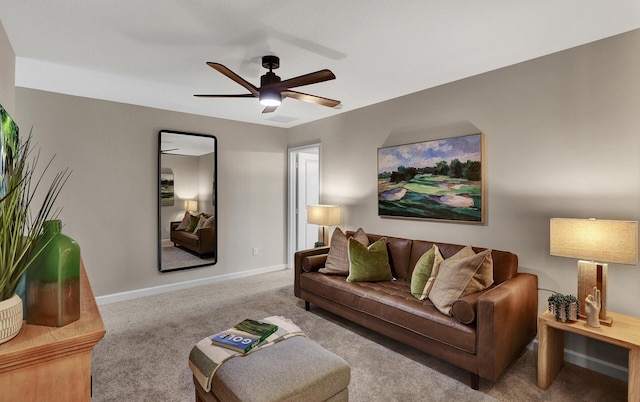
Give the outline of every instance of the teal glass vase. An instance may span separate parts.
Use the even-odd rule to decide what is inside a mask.
[[[44,230],[43,235],[34,248],[34,253],[39,253],[32,263],[27,271],[27,310],[26,319],[28,324],[42,325],[60,327],[80,319],[80,247],[73,239],[61,233],[61,220],[56,220],[44,221]]]

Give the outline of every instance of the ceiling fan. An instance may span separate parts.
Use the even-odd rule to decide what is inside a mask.
[[[258,97],[261,104],[266,106],[262,113],[270,113],[276,110],[284,98],[292,98],[329,107],[334,107],[340,104],[340,101],[295,91],[289,89],[297,87],[321,82],[331,80],[337,78],[330,70],[326,69],[292,78],[282,81],[280,77],[273,73],[273,70],[279,68],[280,63],[278,56],[268,55],[262,57],[262,66],[270,71],[261,76],[261,83],[259,88],[250,83],[220,63],[208,62],[207,65],[231,79],[247,89],[251,93],[245,94],[196,94],[195,97],[220,98],[243,98]]]

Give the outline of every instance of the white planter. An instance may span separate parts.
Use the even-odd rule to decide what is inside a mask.
[[[577,321],[578,317],[578,308],[576,303],[572,301],[569,305],[568,317],[567,314],[565,304],[558,305],[552,304],[552,311],[556,316],[557,319],[563,322],[570,321]]]
[[[10,340],[18,334],[23,324],[23,308],[21,299],[16,293],[10,298],[0,302],[0,344]]]

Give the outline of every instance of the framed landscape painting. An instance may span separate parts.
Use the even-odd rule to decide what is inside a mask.
[[[14,156],[18,151],[19,144],[18,137],[19,128],[3,107],[4,106],[0,105],[0,198],[5,196],[7,192],[9,176],[14,163]]]
[[[379,216],[384,217],[424,219],[471,223],[484,223],[484,188],[482,160],[483,156],[483,133],[381,148],[378,149],[378,206]]]
[[[174,206],[174,174],[170,168],[161,168],[160,179],[161,205],[164,206]]]

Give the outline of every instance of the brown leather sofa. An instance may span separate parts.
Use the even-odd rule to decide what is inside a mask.
[[[538,302],[537,291],[537,276],[525,273],[518,273],[518,256],[509,252],[492,250],[494,283],[490,288],[464,297],[453,304],[453,316],[447,316],[436,309],[429,299],[421,301],[411,295],[410,286],[412,271],[419,258],[436,243],[444,259],[451,256],[465,246],[384,236],[387,242],[389,260],[395,280],[379,282],[347,282],[345,276],[323,274],[316,271],[324,265],[329,247],[323,247],[295,252],[295,274],[294,295],[304,300],[306,310],[312,304],[462,368],[471,373],[471,387],[478,390],[480,377],[492,381],[497,380],[500,375],[523,351],[536,335]],[[367,234],[371,244],[383,236]],[[477,253],[485,249],[473,247]],[[354,232],[347,232],[347,236],[353,236]]]
[[[170,222],[170,239],[175,245],[191,251],[197,254],[201,257],[211,254],[215,251],[215,227],[204,228],[200,228],[194,232],[190,232],[176,229],[180,223],[180,221]]]

